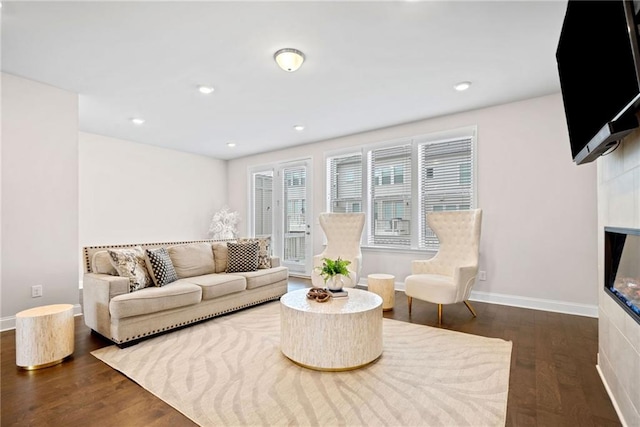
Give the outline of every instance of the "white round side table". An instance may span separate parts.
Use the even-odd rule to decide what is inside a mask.
[[[368,287],[368,291],[375,293],[382,297],[383,301],[383,311],[389,311],[394,309],[395,297],[394,284],[395,276],[388,274],[369,274],[367,278]]]
[[[57,304],[37,307],[16,313],[16,363],[18,367],[29,370],[45,368],[62,362],[64,358],[72,354],[74,350],[74,329],[73,304]]]

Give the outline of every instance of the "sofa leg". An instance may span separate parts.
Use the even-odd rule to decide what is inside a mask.
[[[470,302],[466,301],[464,301],[464,303],[469,310],[475,319],[476,316],[477,318],[477,315],[475,311],[471,305]]]
[[[443,308],[442,304],[438,304],[438,324],[441,325],[442,323],[442,314]]]
[[[408,296],[407,299],[408,297],[408,308],[409,314],[411,314],[412,306],[412,297]]]

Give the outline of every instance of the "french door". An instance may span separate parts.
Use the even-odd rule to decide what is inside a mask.
[[[312,221],[311,216],[312,210],[311,203],[312,191],[310,175],[311,167],[310,159],[292,162],[280,163],[261,170],[256,170],[251,174],[252,184],[252,200],[251,213],[254,235],[272,235],[273,253],[280,257],[281,265],[288,267],[291,273],[307,276],[311,274],[312,262]]]

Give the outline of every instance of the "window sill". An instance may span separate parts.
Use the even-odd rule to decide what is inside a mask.
[[[377,246],[368,246],[362,245],[360,249],[364,252],[382,252],[389,253],[389,252],[401,254],[403,253],[410,254],[436,255],[437,250],[418,249],[408,248]]]

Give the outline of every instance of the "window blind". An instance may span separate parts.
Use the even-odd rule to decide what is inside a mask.
[[[254,232],[256,236],[272,235],[272,207],[273,175],[273,171],[264,171],[266,172],[254,173]]]
[[[426,217],[429,212],[452,210],[465,210],[473,208],[473,182],[475,178],[473,174],[473,147],[471,137],[447,141],[418,144],[419,158],[419,192],[421,224],[419,247],[425,249],[437,249],[439,244],[435,234],[426,223]]]
[[[376,149],[369,152],[369,184],[373,214],[370,218],[372,231],[369,236],[369,245],[411,246],[411,215],[412,207],[411,186],[412,178],[411,161],[412,147],[410,143],[391,147]]]
[[[357,153],[332,158],[328,159],[327,165],[327,169],[329,189],[329,212],[362,212],[362,153]]]

